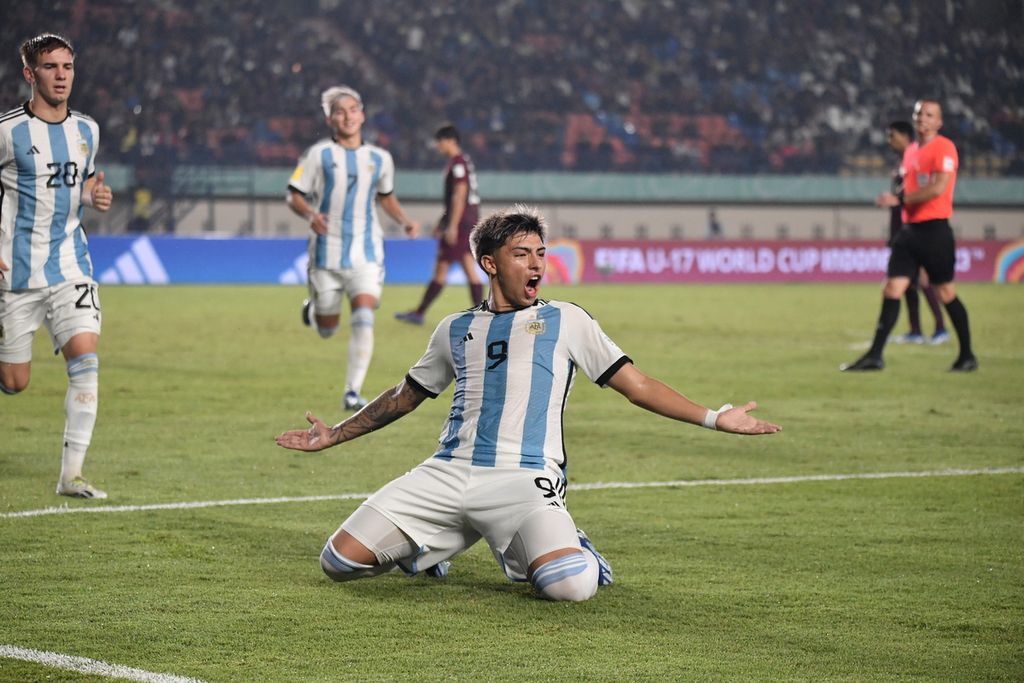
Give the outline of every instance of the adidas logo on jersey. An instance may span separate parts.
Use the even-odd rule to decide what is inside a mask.
[[[40,153],[39,149],[34,145],[33,144],[28,152],[29,155],[35,155]]]

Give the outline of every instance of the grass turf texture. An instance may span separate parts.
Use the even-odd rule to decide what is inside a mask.
[[[508,584],[482,544],[457,559],[447,582],[396,575],[338,586],[321,575],[316,559],[321,545],[358,501],[344,501],[0,519],[0,642],[214,681],[425,680],[1020,680],[1024,675],[1024,475],[1005,475],[664,489],[569,491],[569,508],[616,569],[616,584],[582,605],[550,604],[533,598],[527,586]],[[969,376],[947,373],[956,347],[890,346],[883,373],[843,374],[836,366],[860,355],[878,314],[877,287],[833,286],[546,287],[543,295],[574,301],[588,309],[640,367],[707,405],[758,399],[761,416],[785,425],[782,434],[751,439],[718,434],[652,416],[580,377],[565,416],[571,483],[783,476],[1021,466],[1024,431],[1019,395],[1024,359],[1019,343],[1024,290],[1013,286],[964,285],[960,292],[969,310],[982,370]],[[298,322],[302,290],[285,287],[103,288],[100,415],[85,471],[117,505],[369,492],[429,456],[447,410],[451,391],[379,433],[317,455],[291,454],[273,445],[273,434],[302,425],[307,408],[330,422],[338,420],[347,334],[324,342]],[[0,513],[54,506],[98,506],[54,497],[66,377],[39,334],[31,386],[22,396],[1,398]],[[391,314],[414,306],[420,287],[389,287],[377,319],[377,350],[366,387],[369,395],[395,383],[419,356],[431,330],[397,323]],[[0,680],[104,680],[0,658]],[[465,288],[449,288],[431,311],[432,320],[466,304]]]

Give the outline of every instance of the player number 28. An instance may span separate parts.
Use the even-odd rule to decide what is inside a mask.
[[[73,187],[76,185],[78,177],[78,167],[76,162],[70,161],[64,163],[56,162],[47,164],[47,168],[52,172],[47,182],[47,187],[54,188],[62,186]]]

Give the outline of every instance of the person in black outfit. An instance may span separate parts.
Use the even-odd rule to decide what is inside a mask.
[[[922,271],[912,281],[905,294],[910,329],[908,333],[893,338],[893,342],[899,344],[923,344],[927,342],[933,345],[944,343],[949,340],[949,333],[945,330],[943,314],[938,298],[927,279],[927,275]],[[887,131],[888,145],[899,155],[901,162],[904,150],[914,139],[914,131],[910,122],[902,120],[890,122]],[[934,316],[935,324],[935,334],[927,340],[921,330],[919,309],[919,289],[924,293]],[[890,233],[888,247],[892,247],[898,234],[904,225],[903,216],[903,206],[901,201],[898,205],[890,207]],[[892,171],[891,193],[898,197],[903,196],[904,180],[900,163]]]

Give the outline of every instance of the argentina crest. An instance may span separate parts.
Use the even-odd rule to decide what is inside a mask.
[[[542,335],[545,330],[545,321],[541,320],[531,320],[526,323],[525,328],[527,333],[534,335]]]

